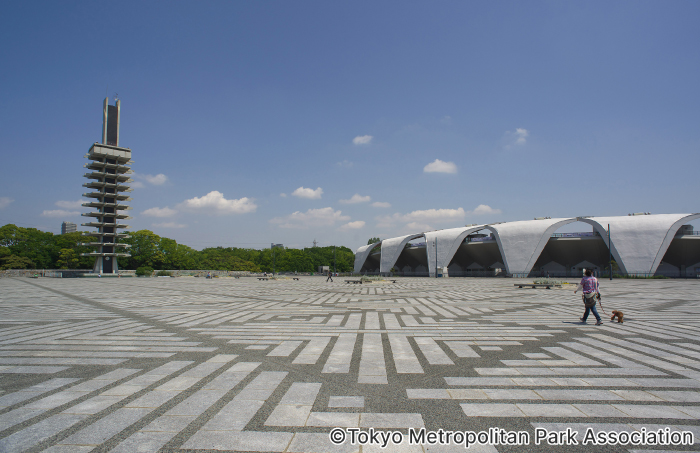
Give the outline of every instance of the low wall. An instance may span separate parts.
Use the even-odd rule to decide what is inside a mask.
[[[156,276],[160,272],[165,272],[170,273],[171,276],[176,277],[190,276],[199,277],[206,277],[207,273],[211,273],[212,277],[245,277],[261,275],[263,274],[256,274],[246,271],[236,271],[214,270],[157,270],[153,272],[152,276]]]
[[[0,278],[7,277],[33,277],[37,276],[41,277],[58,278],[74,278],[84,274],[88,274],[92,273],[92,269],[12,269],[8,270],[4,270],[0,271]],[[118,274],[126,276],[135,276],[135,271],[131,270],[120,270]]]

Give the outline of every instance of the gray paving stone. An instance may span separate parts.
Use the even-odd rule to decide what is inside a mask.
[[[244,451],[267,452],[283,452],[287,448],[291,441],[293,434],[288,432],[255,432],[249,431],[241,432],[219,431],[199,431],[181,447],[187,449],[204,449],[223,450]]]
[[[373,428],[420,428],[424,427],[424,422],[421,414],[415,413],[362,413],[360,419],[360,427]]]
[[[318,427],[359,427],[360,413],[328,412],[311,412],[306,422],[305,426]]]
[[[629,318],[624,325],[584,326],[577,323],[580,301],[568,291],[516,291],[502,279],[455,278],[441,279],[400,278],[397,284],[348,285],[326,284],[323,278],[303,277],[298,281],[259,282],[254,279],[128,279],[93,281],[78,279],[0,279],[0,387],[11,389],[0,395],[0,450],[90,451],[94,448],[123,452],[214,448],[244,451],[380,451],[378,446],[329,445],[328,432],[336,426],[406,431],[408,427],[442,428],[495,426],[522,430],[523,419],[552,422],[536,426],[639,430],[643,421],[666,421],[672,429],[686,428],[698,434],[700,373],[700,325],[692,320],[700,314],[700,295],[694,281],[605,280],[606,299]],[[391,446],[384,451],[464,451],[463,446]],[[494,453],[501,448],[474,445],[469,451]],[[109,290],[96,296],[93,286],[98,283]]]
[[[523,417],[525,415],[519,407],[514,404],[504,403],[464,403],[459,404],[467,417]]]
[[[332,408],[355,407],[359,408],[364,407],[364,396],[329,396],[329,402],[328,407]]]
[[[295,453],[324,453],[328,452],[349,453],[360,453],[360,447],[347,442],[343,444],[337,445],[330,442],[328,434],[304,433],[296,433],[286,452]]]

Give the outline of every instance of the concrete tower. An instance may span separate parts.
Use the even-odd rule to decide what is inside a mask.
[[[82,195],[92,200],[82,206],[96,208],[95,212],[82,213],[83,216],[95,218],[88,223],[83,223],[81,226],[96,227],[98,231],[84,234],[95,237],[94,242],[84,243],[84,245],[97,247],[97,251],[82,254],[97,257],[92,272],[102,274],[118,274],[117,257],[131,257],[127,250],[130,245],[118,243],[120,239],[129,238],[125,233],[120,233],[119,229],[129,228],[118,221],[132,218],[123,211],[133,209],[123,203],[132,199],[124,193],[133,190],[126,184],[132,181],[128,175],[132,173],[131,166],[131,149],[119,147],[120,100],[116,100],[115,105],[109,105],[109,98],[105,98],[103,106],[103,120],[102,143],[94,143],[84,157],[91,160],[83,166],[93,172],[83,174],[89,181],[82,186],[95,190]]]

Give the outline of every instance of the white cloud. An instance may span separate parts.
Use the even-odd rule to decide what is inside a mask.
[[[180,228],[184,228],[188,225],[183,224],[179,224],[174,222],[165,222],[163,223],[153,223],[151,227],[169,228],[174,228],[178,229]]]
[[[364,227],[366,222],[362,221],[353,221],[355,222],[350,222],[341,226],[339,229],[344,230],[356,229],[360,229]]]
[[[465,211],[461,207],[457,209],[440,209],[418,210],[403,215],[403,218],[408,221],[440,221],[461,219],[465,217]]]
[[[82,207],[82,203],[87,202],[87,201],[80,200],[74,201],[64,201],[63,200],[55,202],[55,205],[61,208],[67,209],[71,209],[78,208]]]
[[[80,212],[76,211],[58,210],[44,210],[41,215],[41,216],[48,217],[68,217],[79,216]]]
[[[242,214],[256,211],[257,205],[250,199],[246,197],[239,199],[226,200],[221,192],[216,191],[212,191],[201,197],[196,197],[186,200],[177,206],[181,208],[191,210],[195,210],[220,214]]]
[[[179,211],[166,207],[163,208],[153,207],[142,212],[142,215],[156,217],[170,217],[174,215]]]
[[[487,205],[481,204],[480,205],[476,207],[473,211],[468,211],[468,214],[476,215],[499,214],[502,212],[500,209],[494,209]]]
[[[429,225],[424,223],[415,222],[411,222],[406,225],[406,228],[411,231],[416,232],[421,232],[430,231],[434,229]]]
[[[527,137],[529,136],[529,130],[522,128],[516,128],[515,132],[507,131],[505,135],[508,142],[505,147],[506,149],[510,149],[514,146],[520,146],[525,145],[527,141]]]
[[[338,222],[351,220],[349,216],[344,216],[340,210],[336,211],[330,207],[316,209],[310,209],[305,212],[297,211],[287,216],[283,217],[274,218],[269,221],[272,223],[277,224],[282,228],[293,228],[306,229],[310,227],[327,227],[335,225]]]
[[[522,128],[517,128],[515,133],[517,137],[515,144],[522,145],[526,143],[526,139],[529,135],[529,133],[526,129]]]
[[[144,174],[140,174],[134,173],[130,175],[134,182],[130,183],[131,187],[136,188],[141,188],[145,187],[144,181],[152,185],[160,186],[168,182],[168,177],[162,173],[156,175]]]
[[[280,197],[285,198],[287,197],[287,194],[285,193],[280,193]]]
[[[150,184],[157,185],[162,185],[168,181],[168,179],[166,175],[162,174],[159,174],[155,175],[143,175],[143,176]]]
[[[318,187],[318,188],[314,190],[309,188],[304,188],[303,186],[296,189],[291,195],[301,198],[314,199],[320,199],[323,192],[322,188]]]
[[[441,159],[437,159],[433,162],[428,164],[424,167],[423,171],[427,173],[448,173],[452,174],[457,173],[457,166],[452,162],[446,162],[439,160]]]
[[[410,226],[411,225],[422,231],[433,229],[428,226],[428,222],[433,223],[437,223],[462,220],[466,214],[463,208],[456,209],[440,209],[418,210],[405,214],[396,213],[390,216],[381,216],[377,218],[378,222],[378,227],[382,228],[386,227],[390,227],[398,223],[404,223]]]
[[[365,145],[370,144],[370,143],[373,138],[373,136],[369,135],[365,135],[363,136],[356,136],[353,140],[353,144],[358,145]]]
[[[387,202],[380,202],[379,201],[372,203],[373,208],[374,207],[381,208],[390,208],[391,206],[391,204]]]
[[[0,197],[0,209],[2,209],[10,205],[14,200],[8,197]]]
[[[343,162],[338,162],[337,161],[336,166],[344,168],[352,168],[354,164],[353,163],[353,162],[346,160],[341,161]]]
[[[450,125],[453,123],[452,118],[448,115],[447,115],[441,119],[441,121],[443,124]]]
[[[352,204],[363,203],[371,201],[371,197],[369,196],[362,196],[358,194],[354,194],[350,199],[344,200],[340,200],[339,199],[340,203],[347,204]]]

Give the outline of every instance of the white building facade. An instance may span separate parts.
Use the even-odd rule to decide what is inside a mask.
[[[648,214],[607,217],[542,218],[533,220],[476,225],[426,232],[386,239],[374,244],[361,247],[356,251],[354,271],[358,273],[427,276],[476,276],[499,275],[519,277],[532,276],[548,276],[557,277],[580,276],[582,268],[593,268],[601,275],[609,270],[610,257],[614,263],[612,271],[627,275],[697,277],[700,273],[700,235],[688,223],[700,217],[696,214]],[[556,233],[561,227],[574,222],[581,222],[591,226],[592,231],[577,233]]]

